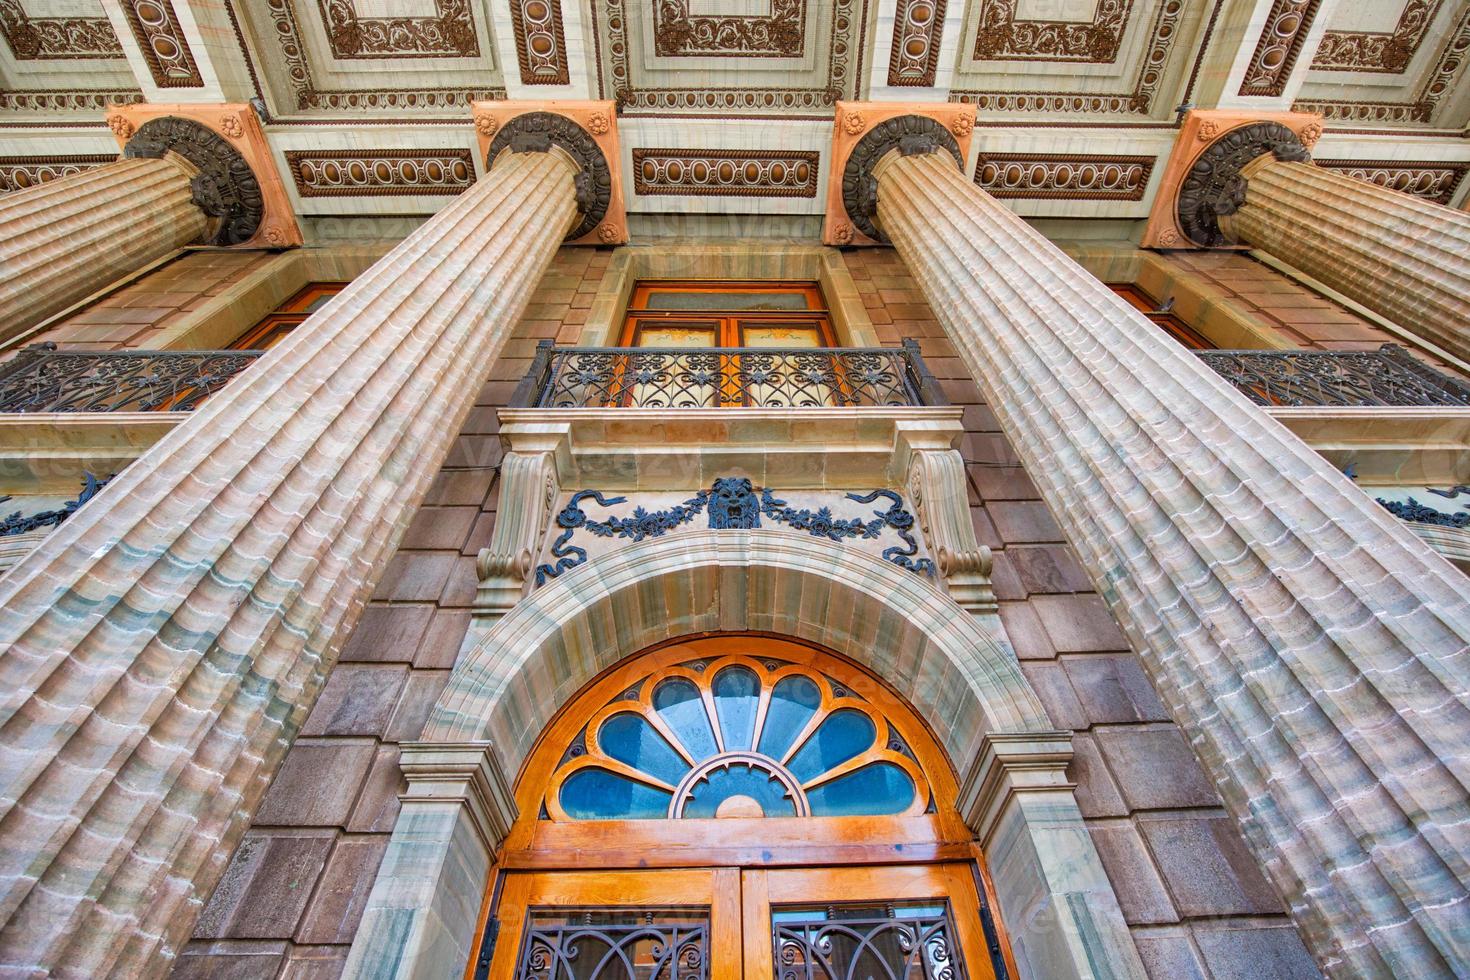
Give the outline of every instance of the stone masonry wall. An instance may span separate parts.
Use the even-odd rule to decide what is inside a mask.
[[[1319,975],[1174,723],[1169,720],[1134,654],[1090,584],[900,260],[890,249],[849,251],[846,262],[883,344],[915,337],[952,402],[964,406],[973,518],[981,541],[995,549],[995,585],[1004,621],[1024,670],[1057,725],[1076,733],[1078,800],[1152,975],[1161,978],[1308,978]],[[416,737],[452,666],[467,626],[475,587],[474,555],[488,540],[496,506],[495,466],[500,456],[494,409],[506,403],[540,338],[577,343],[610,252],[564,248],[501,359],[492,367],[479,403],[414,522],[199,924],[173,975],[183,978],[337,977],[397,814],[397,744]]]

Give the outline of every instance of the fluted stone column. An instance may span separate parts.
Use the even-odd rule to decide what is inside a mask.
[[[1233,215],[1221,219],[1221,229],[1237,240],[1265,250],[1357,302],[1462,359],[1470,361],[1470,214],[1302,162],[1282,161],[1267,153],[1244,167],[1245,201]]]
[[[882,156],[876,167],[876,220],[909,266],[1025,464],[1144,663],[1322,965],[1335,976],[1470,976],[1470,591],[1464,577],[1277,422],[1265,415],[1039,234],[964,177],[946,151],[926,153],[913,141]]]
[[[476,400],[490,366],[578,213],[575,156],[543,142],[538,151],[501,154],[488,175],[408,238],[131,467],[0,582],[0,949],[0,975],[163,976],[184,941],[407,524]]]
[[[171,154],[161,159],[127,159],[0,197],[0,299],[0,335],[11,336],[78,301],[111,282],[204,237],[209,220],[192,198],[191,179],[198,171],[184,158]]]

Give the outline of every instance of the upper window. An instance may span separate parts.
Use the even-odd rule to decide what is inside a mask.
[[[1111,289],[1126,300],[1177,341],[1190,349],[1202,350],[1215,349],[1216,345],[1203,335],[1191,327],[1180,317],[1167,309],[1163,309],[1157,301],[1133,284],[1110,284]]]
[[[292,297],[246,332],[231,345],[230,349],[243,350],[268,350],[291,332],[313,313],[317,311],[346,286],[347,282],[319,282],[310,284]]]
[[[776,659],[736,654],[681,663],[650,672],[594,711],[555,767],[545,797],[547,816],[556,820],[661,819],[748,817],[825,817],[923,814],[930,805],[930,789],[913,751],[881,707],[817,668]]]
[[[808,282],[644,281],[634,286],[621,343],[622,347],[693,349],[727,347],[760,348],[815,348],[835,346],[830,320],[818,284]]]

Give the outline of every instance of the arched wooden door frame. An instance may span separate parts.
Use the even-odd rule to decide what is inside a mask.
[[[759,529],[697,532],[651,539],[582,565],[523,600],[461,656],[418,741],[402,745],[401,765],[409,787],[351,950],[344,978],[457,976],[467,963],[494,854],[518,815],[511,785],[545,727],[565,703],[605,668],[639,651],[679,637],[720,632],[762,632],[804,640],[845,656],[886,681],[931,728],[959,776],[959,811],[983,845],[994,875],[996,907],[1008,924],[1020,977],[1144,977],[1143,967],[1063,771],[1071,757],[1070,734],[1054,731],[1015,658],[997,616],[967,613],[930,580],[858,551],[786,531]]]

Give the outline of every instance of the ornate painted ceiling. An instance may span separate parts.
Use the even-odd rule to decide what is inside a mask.
[[[1075,233],[1123,234],[1145,215],[1175,134],[1179,106],[1321,112],[1327,129],[1315,155],[1326,164],[1456,205],[1470,195],[1470,0],[289,0],[0,0],[0,192],[98,163],[116,152],[103,111],[112,102],[256,102],[299,212],[310,220],[422,218],[481,173],[467,105],[479,99],[614,99],[619,104],[626,196],[637,232],[675,234],[722,227],[730,233],[808,234],[820,212],[836,100],[953,101],[975,105],[980,131],[968,164],[977,181],[1030,217],[1066,219]]]

